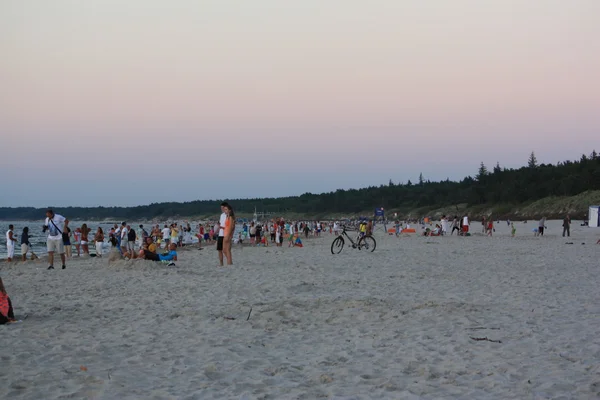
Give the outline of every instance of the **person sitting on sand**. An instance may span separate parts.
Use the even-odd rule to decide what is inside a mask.
[[[165,254],[159,254],[153,253],[148,250],[144,250],[144,259],[148,260],[157,261],[170,261],[169,265],[173,264],[174,265],[173,261],[177,261],[177,254],[176,250],[177,246],[176,243],[171,243],[169,246],[169,252]]]
[[[303,247],[303,244],[297,232],[293,235],[294,240],[293,242],[293,246],[295,247]],[[291,234],[290,236],[292,236]]]
[[[152,238],[151,237],[147,237],[141,245],[137,255],[138,258],[145,258],[145,254],[144,251],[146,250],[151,252],[156,253],[156,246],[153,242]]]
[[[0,279],[0,325],[8,323],[15,322],[14,312],[10,298],[7,294],[1,278]]]

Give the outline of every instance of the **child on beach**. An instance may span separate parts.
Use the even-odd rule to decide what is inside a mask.
[[[0,277],[0,325],[15,322],[14,312],[11,301],[9,297],[6,292],[2,279]]]
[[[65,228],[62,234],[62,238],[65,251],[65,256],[69,258],[73,257],[72,256],[72,250],[70,238],[71,238],[71,230],[69,227],[65,227]]]
[[[514,237],[515,237],[516,231],[516,227],[515,229],[514,223],[511,222],[510,224],[511,228],[511,236]]]

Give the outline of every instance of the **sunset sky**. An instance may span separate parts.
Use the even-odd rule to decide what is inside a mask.
[[[600,148],[600,0],[301,0],[163,0],[0,0],[0,109],[1,177],[0,206],[133,205],[165,201],[284,196],[397,182],[416,181],[421,171],[428,180],[458,179],[475,174],[480,163],[513,167],[524,165],[532,149],[540,162],[556,163]]]

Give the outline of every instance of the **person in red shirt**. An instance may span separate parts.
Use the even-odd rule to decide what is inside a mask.
[[[14,312],[11,301],[9,297],[6,292],[2,279],[0,277],[0,324],[4,324],[8,323],[15,322]]]

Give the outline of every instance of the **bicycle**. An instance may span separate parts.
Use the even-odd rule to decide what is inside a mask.
[[[375,250],[376,246],[376,242],[373,236],[367,236],[367,235],[357,238],[357,243],[348,235],[346,230],[346,226],[344,224],[341,234],[336,238],[335,238],[331,246],[331,250],[332,254],[338,254],[342,251],[345,244],[344,235],[352,244],[352,248],[359,249],[359,250],[364,249],[371,252]]]

